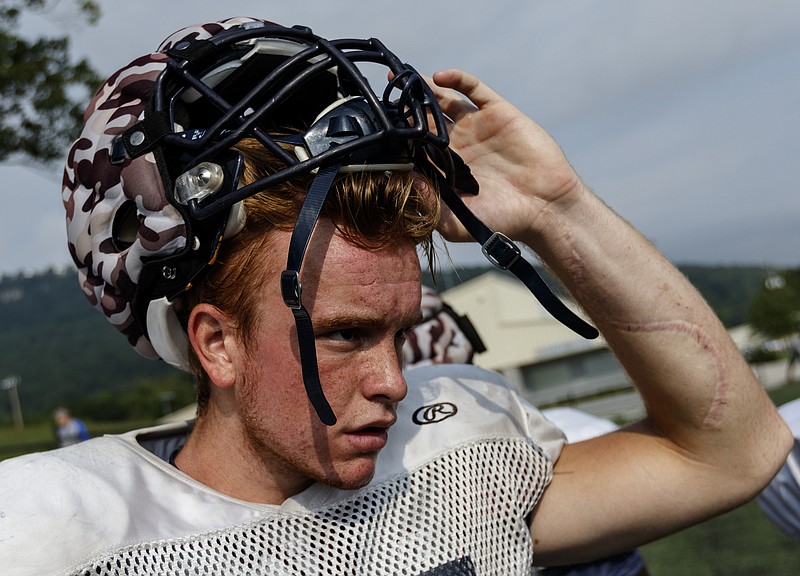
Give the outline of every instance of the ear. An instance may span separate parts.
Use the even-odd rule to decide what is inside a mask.
[[[197,357],[206,373],[215,385],[222,388],[233,386],[237,378],[237,365],[236,360],[239,354],[239,340],[228,316],[216,307],[206,303],[202,303],[195,306],[190,315],[187,327],[188,336]]]

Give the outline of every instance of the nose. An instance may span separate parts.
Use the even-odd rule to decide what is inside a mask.
[[[373,350],[371,354],[373,366],[365,380],[363,392],[367,398],[386,404],[395,404],[401,401],[407,394],[407,384],[402,373],[401,361],[394,346],[379,350]]]

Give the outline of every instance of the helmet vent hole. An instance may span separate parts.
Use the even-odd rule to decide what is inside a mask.
[[[117,209],[112,226],[112,241],[115,248],[121,252],[129,248],[135,242],[138,232],[138,217],[136,205],[133,201],[128,200]]]

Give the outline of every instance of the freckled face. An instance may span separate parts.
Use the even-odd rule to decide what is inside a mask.
[[[319,221],[301,271],[303,301],[313,320],[320,381],[338,422],[330,428],[320,422],[304,389],[293,315],[281,300],[279,278],[284,267],[278,258],[271,258],[266,267],[258,311],[260,317],[244,365],[242,382],[236,388],[248,442],[272,473],[278,473],[299,491],[318,480],[344,489],[364,486],[373,476],[378,452],[386,444],[388,428],[395,422],[395,408],[407,391],[401,371],[401,350],[405,333],[419,321],[420,271],[416,249],[411,241],[400,241],[381,251],[368,251],[347,243],[327,220]],[[276,232],[269,240],[270,254],[287,254],[290,232]]]

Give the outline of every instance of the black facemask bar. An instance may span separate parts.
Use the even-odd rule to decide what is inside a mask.
[[[450,148],[445,117],[427,83],[413,68],[404,64],[378,40],[326,40],[313,34],[308,28],[267,26],[225,31],[209,39],[181,42],[166,53],[172,57],[156,84],[152,111],[143,121],[125,132],[123,139],[128,154],[134,157],[155,149],[178,151],[184,160],[178,174],[229,153],[234,144],[246,137],[255,139],[285,164],[285,169],[237,189],[237,180],[230,177],[218,191],[204,199],[192,199],[175,205],[187,215],[187,222],[202,222],[228,212],[233,205],[262,190],[299,175],[317,171],[294,228],[286,268],[281,277],[281,291],[285,303],[292,311],[296,323],[304,383],[309,399],[322,423],[333,425],[337,420],[324,394],[319,380],[313,324],[303,304],[300,272],[306,248],[334,180],[342,165],[365,165],[406,161],[435,182],[446,204],[480,245],[491,264],[514,273],[554,317],[585,338],[597,338],[598,331],[572,312],[553,293],[512,241],[501,233],[492,231],[467,208],[456,191],[478,194],[478,185],[463,162]],[[360,97],[353,103],[346,102],[326,116],[327,126],[315,125],[304,134],[292,137],[275,136],[265,127],[279,104],[290,98],[317,75],[330,74],[335,69],[341,95]],[[248,51],[247,40],[262,39],[290,40],[306,47],[287,57],[235,102],[229,102],[221,92],[203,81],[203,73],[224,60],[234,60]],[[187,85],[213,106],[219,117],[206,128],[187,134],[174,132],[172,117],[176,96]],[[385,65],[393,77],[379,99],[357,66],[360,61]],[[306,160],[295,157],[281,145],[298,139],[311,152]],[[168,191],[175,187],[171,175],[162,171]],[[363,125],[352,131],[354,115]]]

